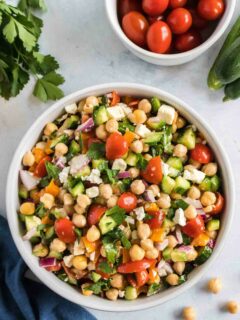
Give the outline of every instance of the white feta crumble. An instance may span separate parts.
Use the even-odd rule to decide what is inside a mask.
[[[184,214],[184,210],[182,208],[178,208],[175,212],[175,215],[173,221],[177,224],[181,226],[185,226],[186,224],[186,219]]]
[[[192,181],[199,184],[203,181],[205,177],[205,173],[204,173],[201,171],[194,168],[187,168],[189,169],[185,170],[184,171],[183,177],[188,180]]]
[[[136,216],[136,218],[138,221],[142,221],[143,220],[145,216],[145,212],[143,207],[139,207],[133,210],[135,212]]]
[[[87,189],[86,188],[86,193],[89,198],[94,198],[98,196],[99,194],[99,188],[95,186]]]
[[[160,120],[161,121],[165,121],[167,125],[172,125],[175,117],[175,109],[172,107],[164,104],[159,108],[157,116]]]
[[[69,256],[64,256],[63,259],[64,263],[68,268],[72,267],[72,260],[74,256],[75,255],[67,255]]]
[[[75,103],[65,106],[65,111],[70,114],[75,114],[77,111],[77,107],[76,103]]]
[[[99,170],[97,169],[92,169],[92,170],[89,176],[82,177],[82,180],[85,181],[90,181],[92,183],[97,184],[101,184],[102,182],[102,180],[100,176],[101,174]]]
[[[132,112],[132,109],[125,104],[123,103],[119,103],[115,105],[115,107],[118,106],[121,108],[126,116]]]
[[[68,162],[70,163],[70,173],[73,175],[77,173],[85,166],[89,163],[89,159],[87,155],[83,154],[76,156],[70,160],[72,161]]]
[[[60,181],[64,186],[67,182],[68,176],[70,171],[70,167],[65,167],[59,174],[59,179]]]
[[[162,163],[162,169],[163,175],[168,175],[169,173],[169,166],[166,162],[165,164],[162,160],[161,165]]]
[[[107,108],[108,114],[109,112],[110,117],[118,121],[123,119],[124,117],[125,119],[125,114],[122,108],[121,107],[116,105],[117,106]]]
[[[114,170],[120,170],[120,172],[124,172],[126,170],[127,166],[126,162],[122,159],[115,159],[113,163],[112,168]]]
[[[73,250],[73,254],[74,256],[79,255],[85,254],[84,253],[85,251],[83,247],[82,248],[82,244],[78,242],[78,241],[77,239],[74,243]]]
[[[90,261],[94,261],[96,254],[96,253],[94,250],[89,256]]]
[[[120,298],[123,298],[125,295],[125,291],[119,290],[118,294]]]
[[[129,216],[128,215],[125,219],[126,222],[130,224],[135,224],[135,222],[134,218],[133,218]]]
[[[146,126],[147,125],[140,124],[138,125],[137,125],[135,129],[135,133],[142,138],[146,138],[151,132]]]

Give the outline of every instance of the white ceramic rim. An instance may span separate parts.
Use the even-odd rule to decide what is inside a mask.
[[[113,0],[105,0],[105,6],[107,14],[108,19],[116,35],[120,38],[123,43],[125,42],[131,49],[139,54],[150,58],[162,60],[167,61],[172,61],[176,59],[180,59],[184,60],[192,54],[194,56],[199,54],[205,51],[211,47],[223,34],[226,30],[229,25],[233,15],[236,4],[236,0],[230,0],[232,1],[231,5],[227,6],[227,8],[222,18],[220,19],[224,19],[224,23],[221,29],[217,31],[215,30],[211,36],[199,46],[191,50],[182,53],[170,54],[160,54],[151,52],[140,47],[135,44],[126,36],[121,27],[119,23],[115,23],[111,13],[109,3]]]
[[[6,194],[7,217],[11,233],[18,251],[28,266],[32,271],[45,285],[58,294],[70,301],[85,307],[106,311],[135,311],[148,308],[153,307],[174,298],[194,285],[203,275],[219,254],[222,249],[232,221],[234,213],[234,201],[235,197],[234,188],[234,181],[230,164],[228,159],[216,135],[209,126],[197,113],[181,100],[172,95],[154,87],[132,83],[109,83],[90,87],[76,92],[69,95],[55,103],[40,116],[33,124],[24,136],[19,145],[15,153],[10,166],[7,183]],[[53,120],[51,114],[62,112],[65,105],[72,103],[89,95],[99,95],[110,91],[116,90],[125,94],[129,92],[135,92],[136,96],[144,92],[143,96],[158,96],[174,106],[187,118],[194,124],[196,124],[199,130],[203,132],[208,140],[212,140],[211,146],[221,166],[224,182],[225,195],[227,195],[227,199],[225,211],[227,212],[227,219],[225,212],[224,217],[225,221],[221,228],[217,243],[212,255],[203,265],[193,270],[187,282],[180,286],[169,289],[150,297],[138,299],[130,302],[122,300],[114,302],[94,296],[87,297],[82,295],[69,285],[64,283],[51,273],[38,266],[37,258],[32,255],[29,242],[27,245],[30,248],[26,249],[26,243],[22,240],[19,230],[19,223],[16,212],[17,201],[17,196],[19,169],[21,165],[21,160],[26,148],[26,144],[29,138],[34,131],[40,132],[46,123]]]

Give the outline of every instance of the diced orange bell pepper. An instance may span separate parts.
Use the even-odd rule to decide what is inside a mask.
[[[125,248],[123,248],[122,251],[122,263],[126,263],[130,261],[129,251]]]
[[[36,189],[30,191],[30,195],[31,199],[35,202],[33,203],[39,203],[40,199],[40,194],[38,190]]]
[[[162,242],[164,240],[165,232],[164,228],[157,228],[152,230],[151,240],[154,242]]]
[[[149,271],[149,277],[148,284],[159,283],[160,278],[159,276],[156,268],[150,268]]]
[[[53,153],[53,151],[50,147],[50,146],[52,142],[50,139],[46,144],[45,148],[44,152],[45,150],[45,153],[49,155],[49,154]]]
[[[159,210],[159,208],[156,203],[147,203],[145,206],[145,211],[148,212],[154,212]]]
[[[50,219],[48,215],[44,216],[41,220],[42,224],[54,225],[53,224],[53,220]]]
[[[45,188],[45,192],[51,194],[55,197],[57,197],[60,191],[60,188],[55,184],[53,179],[52,179],[48,186]]]
[[[111,106],[115,106],[116,104],[120,102],[120,97],[116,91],[113,91],[112,93],[112,97]]]
[[[46,155],[43,149],[37,148],[33,148],[32,152],[35,158],[35,162],[38,163],[43,159]]]
[[[82,123],[86,122],[89,118],[89,115],[85,114],[82,114],[81,120],[81,124]]]
[[[196,246],[206,246],[208,243],[210,239],[209,236],[204,233],[202,233],[195,238],[194,239],[191,244],[191,245]]]
[[[85,154],[87,152],[88,148],[88,144],[89,138],[92,138],[93,137],[93,133],[89,132],[91,133],[83,133],[81,134],[82,142],[82,153]]]
[[[88,241],[86,237],[83,237],[81,238],[83,242],[87,252],[90,253],[94,252],[99,246],[100,242],[98,241],[92,242]]]
[[[126,133],[124,134],[124,138],[127,142],[129,147],[131,144],[135,138],[135,133],[134,133],[130,131],[126,131]]]
[[[35,170],[37,165],[36,161],[28,170],[28,171],[33,173]]]

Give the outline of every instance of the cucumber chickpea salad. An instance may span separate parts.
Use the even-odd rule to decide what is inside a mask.
[[[140,295],[149,296],[170,287],[180,285],[186,281],[189,273],[195,268],[206,261],[212,253],[220,226],[220,219],[224,204],[218,165],[210,148],[197,128],[181,116],[176,109],[155,97],[143,98],[120,96],[115,91],[99,97],[90,96],[83,100],[65,107],[65,113],[51,123],[47,123],[39,140],[34,147],[25,154],[22,161],[24,167],[20,171],[19,195],[20,199],[19,217],[23,224],[25,232],[22,239],[32,242],[32,254],[39,258],[40,266],[53,273],[60,279],[75,287],[84,295],[89,296],[95,294],[110,300],[123,299],[130,300],[137,299]]]

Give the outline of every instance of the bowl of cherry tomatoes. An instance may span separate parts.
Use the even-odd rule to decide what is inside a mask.
[[[159,65],[177,65],[182,64],[194,59],[211,47],[222,35],[228,26],[233,16],[236,0],[105,0],[106,9],[108,18],[113,29],[123,44],[133,53],[140,58],[148,62]]]

